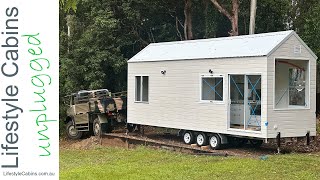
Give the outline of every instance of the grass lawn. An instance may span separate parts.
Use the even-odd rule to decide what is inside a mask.
[[[140,147],[136,149],[108,148],[102,148],[87,150],[60,150],[60,179],[80,180],[101,179],[105,180],[116,179],[135,179],[139,180],[146,179],[184,179],[182,180],[194,179],[254,179],[258,180],[263,179],[320,179],[320,154],[298,154],[278,155],[268,156],[268,160],[261,160],[257,158],[224,157],[200,156],[188,155],[170,151],[149,149],[145,147]]]

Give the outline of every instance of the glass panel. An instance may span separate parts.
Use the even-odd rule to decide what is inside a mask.
[[[247,78],[247,98],[246,117],[246,129],[251,130],[259,131],[261,130],[260,125],[261,127],[261,76],[259,75],[247,75],[246,80]]]
[[[141,77],[140,76],[136,76],[135,87],[136,92],[135,97],[135,101],[141,101]]]
[[[148,101],[148,76],[143,76],[143,80],[142,83],[143,81],[142,87],[143,91],[142,92],[142,101]]]
[[[289,105],[297,105],[304,106],[305,104],[305,71],[301,70],[303,69],[294,68],[290,68],[289,71]]]
[[[244,129],[244,75],[230,75],[229,81],[230,85],[230,98],[231,102],[230,107],[230,128]]]
[[[231,103],[234,104],[243,104],[244,98],[244,75],[230,75],[230,91]]]
[[[202,88],[201,99],[204,100],[209,100],[222,101],[223,99],[223,78],[217,77],[209,77],[205,78],[202,78]]]
[[[223,101],[223,78],[214,78],[215,80],[215,100],[222,101]]]

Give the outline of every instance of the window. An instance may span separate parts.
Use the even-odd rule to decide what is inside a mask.
[[[148,102],[148,95],[149,77],[147,76],[136,76],[135,79],[135,88],[136,92],[135,97],[135,101],[140,102]]]
[[[201,100],[206,101],[223,101],[223,78],[221,77],[201,77]]]
[[[309,70],[308,60],[276,60],[275,69],[275,101],[274,101],[276,110],[277,109],[302,108],[307,108],[309,100],[309,76],[308,78]]]
[[[304,106],[305,104],[305,71],[301,70],[303,69],[293,68],[289,68],[289,105],[295,105]]]

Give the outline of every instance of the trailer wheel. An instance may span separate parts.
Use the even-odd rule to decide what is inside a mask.
[[[194,141],[194,136],[192,132],[190,131],[185,131],[183,135],[183,140],[185,144],[192,144]]]
[[[96,118],[93,122],[93,130],[94,136],[100,136],[101,134],[101,124],[98,118]]]
[[[219,135],[217,134],[212,134],[214,135],[210,136],[209,140],[209,144],[211,148],[216,150],[221,148],[221,139]]]
[[[252,146],[256,148],[258,148],[262,145],[263,141],[263,140],[250,139],[249,141]]]
[[[73,122],[71,121],[69,121],[66,126],[66,130],[68,138],[76,140],[76,139],[80,139],[82,137],[83,133],[82,131],[78,131],[73,124]]]
[[[208,141],[208,136],[207,138],[206,134],[201,132],[202,133],[199,133],[196,137],[196,142],[198,146],[206,146]]]

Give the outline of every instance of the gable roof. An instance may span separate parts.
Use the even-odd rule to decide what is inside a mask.
[[[205,39],[195,40],[179,41],[158,43],[152,43],[147,46],[128,61],[129,62],[137,62],[158,61],[175,60],[198,59],[207,59],[241,57],[246,57],[267,56],[273,52],[284,42],[292,35],[295,35],[314,57],[317,58],[316,56],[308,47],[298,36],[294,31],[290,30],[288,31],[284,31],[268,33],[257,34],[228,37]]]

